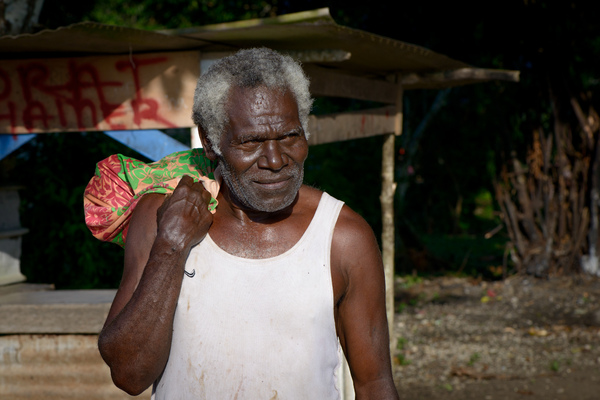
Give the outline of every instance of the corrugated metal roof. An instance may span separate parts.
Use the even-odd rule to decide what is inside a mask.
[[[264,46],[279,50],[343,50],[352,54],[349,60],[334,63],[336,67],[359,72],[422,72],[450,70],[468,67],[469,65],[419,46],[377,35],[368,32],[339,25],[331,18],[328,8],[271,18],[242,21],[179,30],[164,31],[172,35],[192,38],[215,43],[206,50],[220,50],[218,42],[241,48],[257,46]]]
[[[350,53],[350,59],[339,62],[323,62],[319,64],[332,66],[360,74],[386,74],[392,72],[429,72],[451,70],[468,67],[466,64],[419,46],[339,25],[332,19],[328,8],[269,18],[242,21],[177,30],[161,31],[151,31],[85,22],[53,30],[47,30],[34,34],[0,37],[0,57],[6,59],[54,57],[99,54],[117,54],[198,49],[204,51],[230,51],[239,48],[264,46],[283,51],[326,50],[340,50]]]

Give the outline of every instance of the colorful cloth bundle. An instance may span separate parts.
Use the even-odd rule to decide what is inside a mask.
[[[173,192],[184,175],[189,175],[196,181],[201,181],[212,197],[209,208],[212,213],[216,211],[217,202],[216,198],[220,187],[218,180],[214,177],[215,164],[206,157],[203,149],[192,149],[185,151],[177,152],[163,158],[156,162],[147,164],[139,160],[119,154],[113,155],[97,163],[96,171],[86,188],[84,194],[84,205],[85,221],[93,236],[100,240],[112,242],[124,247],[127,234],[129,222],[134,209],[143,194],[152,193],[168,194]]]

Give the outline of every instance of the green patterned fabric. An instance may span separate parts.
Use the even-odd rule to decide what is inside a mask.
[[[136,204],[143,195],[150,193],[170,194],[174,191],[181,178],[185,175],[190,175],[196,181],[202,181],[206,189],[210,191],[212,196],[209,206],[209,210],[214,213],[218,204],[216,199],[220,185],[215,181],[214,172],[216,165],[206,157],[203,149],[192,149],[171,154],[154,163],[145,163],[139,160],[119,154],[112,155],[97,164],[95,176],[89,182],[84,193],[84,208],[86,224],[95,237],[104,241],[109,241],[124,247],[127,233],[128,224]]]

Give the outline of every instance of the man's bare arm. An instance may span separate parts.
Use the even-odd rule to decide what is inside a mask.
[[[112,378],[116,385],[130,394],[140,394],[160,376],[167,362],[170,350],[174,314],[180,291],[185,263],[191,247],[199,243],[206,234],[212,222],[212,215],[206,210],[210,196],[199,183],[194,183],[190,177],[184,177],[173,194],[167,199],[162,195],[146,195],[139,202],[131,219],[125,251],[125,262],[123,278],[99,339],[100,353],[111,369]]]
[[[336,293],[336,320],[339,337],[351,370],[357,400],[373,399],[374,400],[399,399],[393,380],[389,347],[389,338],[385,304],[385,280],[380,252],[372,230],[362,218],[347,207],[344,207],[336,225],[332,247],[332,267],[334,286],[343,287],[344,291]]]

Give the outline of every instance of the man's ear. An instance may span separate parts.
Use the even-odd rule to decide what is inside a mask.
[[[208,139],[206,134],[202,128],[202,127],[198,126],[198,130],[200,139],[206,156],[212,161],[216,161],[217,159],[217,155],[213,149],[212,145]]]

